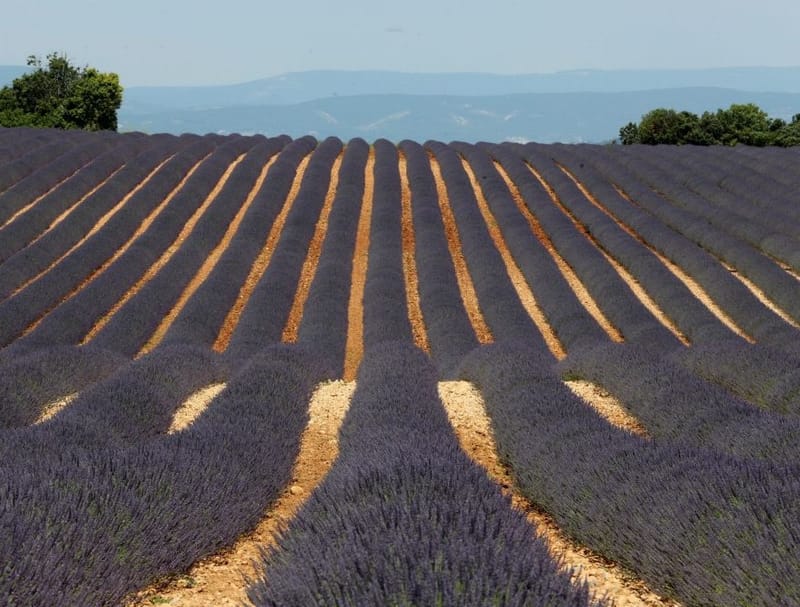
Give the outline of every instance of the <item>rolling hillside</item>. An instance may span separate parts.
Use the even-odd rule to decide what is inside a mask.
[[[229,576],[218,597],[261,605],[345,604],[654,605],[784,605],[800,603],[800,489],[797,472],[800,461],[800,149],[713,148],[519,144],[235,135],[155,135],[0,129],[0,534],[14,540],[0,543],[0,602],[17,605],[144,604],[178,588],[208,583],[196,564],[210,555]],[[264,531],[259,542],[268,546],[256,570],[229,555],[289,500],[295,504],[282,531]],[[330,434],[316,436],[328,455],[313,460],[314,476],[304,477],[302,460],[323,421]],[[338,386],[337,409],[320,405],[319,390]],[[576,575],[577,554],[591,563]]]

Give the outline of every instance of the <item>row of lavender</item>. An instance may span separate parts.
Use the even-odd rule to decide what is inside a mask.
[[[572,355],[555,370],[551,358],[525,344],[498,344],[478,349],[464,361],[460,376],[479,385],[492,421],[498,448],[509,466],[522,493],[554,517],[561,529],[586,546],[637,573],[658,593],[687,605],[721,606],[742,605],[779,606],[800,601],[800,566],[795,556],[800,548],[797,417],[759,410],[716,387],[695,378],[682,367],[682,362],[667,361],[633,345],[613,345]],[[639,437],[610,424],[563,385],[558,371],[571,378],[591,378],[608,389],[643,421],[652,438]]]
[[[9,605],[118,605],[130,594],[167,575],[180,573],[200,558],[231,544],[242,534],[252,529],[288,482],[308,415],[308,403],[315,384],[329,375],[315,358],[295,347],[274,346],[257,353],[240,371],[232,372],[216,353],[189,346],[165,347],[130,364],[110,351],[64,348],[22,359],[4,369],[2,391],[18,395],[37,390],[26,385],[21,372],[42,362],[56,368],[55,380],[63,387],[78,374],[88,383],[75,401],[49,421],[25,426],[37,411],[2,410],[0,484],[0,602]],[[178,405],[199,388],[228,379],[227,387],[188,429],[167,433]]]
[[[253,203],[211,272],[179,310],[164,336],[165,343],[215,344],[279,213],[285,220],[272,254],[228,340],[229,354],[243,360],[259,347],[281,340],[337,156],[342,155],[333,207],[297,335],[301,342],[318,344],[337,368],[343,365],[356,228],[363,198],[368,146],[363,140],[317,142],[311,138],[181,137],[127,135],[82,143],[77,152],[65,153],[65,142],[43,143],[8,163],[21,178],[0,194],[0,208],[8,217],[0,250],[0,344],[9,345],[3,356],[41,345],[90,343],[131,356],[139,352],[180,300],[250,194]],[[798,283],[762,250],[709,225],[673,201],[701,198],[692,208],[713,204],[678,182],[670,199],[659,192],[666,186],[647,173],[648,158],[628,167],[618,153],[592,147],[443,144],[375,142],[374,193],[364,297],[364,345],[390,339],[411,340],[404,281],[401,238],[399,153],[406,161],[422,311],[433,355],[443,375],[451,374],[464,354],[478,342],[461,297],[431,162],[437,162],[445,187],[464,258],[488,329],[496,341],[520,336],[540,344],[542,336],[521,305],[477,205],[476,194],[462,163],[467,160],[510,251],[565,350],[609,339],[580,302],[529,223],[534,220],[625,340],[663,351],[679,347],[679,340],[647,310],[609,262],[609,258],[626,268],[688,341],[696,344],[739,339],[668,270],[656,254],[668,258],[698,283],[751,339],[789,349],[797,348],[796,330],[766,307],[720,263],[722,259],[750,278],[793,318],[800,318]],[[185,240],[177,244],[176,237],[213,191],[212,199]],[[308,161],[293,205],[283,208],[302,160]],[[253,189],[265,163],[274,161],[258,192]],[[520,207],[503,178],[511,180],[522,202]],[[147,273],[161,256],[167,261],[152,276]],[[229,170],[229,178],[218,193],[213,188]],[[62,222],[52,222],[67,207],[71,212]]]

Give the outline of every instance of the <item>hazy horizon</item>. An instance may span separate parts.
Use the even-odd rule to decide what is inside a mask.
[[[527,74],[582,70],[705,69],[723,67],[783,67],[800,65],[800,40],[795,31],[800,18],[800,4],[786,0],[770,0],[738,6],[721,0],[701,1],[675,0],[667,11],[632,0],[613,0],[600,4],[537,5],[519,0],[504,0],[489,8],[476,0],[447,0],[437,3],[409,0],[402,4],[380,5],[362,0],[335,4],[312,0],[301,3],[260,4],[231,0],[221,8],[208,9],[201,3],[176,0],[168,4],[149,0],[110,7],[98,0],[77,0],[73,2],[6,0],[4,22],[13,24],[0,39],[0,65],[23,65],[28,54],[43,56],[53,51],[66,53],[74,63],[120,74],[123,86],[204,85],[241,83],[292,72],[319,70],[380,70],[425,73],[470,72],[501,74]]]

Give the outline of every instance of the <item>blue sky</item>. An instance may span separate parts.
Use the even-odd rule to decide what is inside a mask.
[[[800,65],[800,2],[793,0],[681,0],[649,2],[642,0],[577,1],[573,0],[495,0],[489,8],[489,0],[412,0],[389,2],[362,0],[223,1],[187,0],[3,0],[3,18],[0,24],[0,64],[21,65],[29,54],[45,55],[51,51],[65,52],[76,63],[119,73],[124,86],[151,85],[221,84],[247,81],[291,71],[318,69],[381,69],[430,72],[473,71],[504,73],[548,72],[573,69],[676,68]]]

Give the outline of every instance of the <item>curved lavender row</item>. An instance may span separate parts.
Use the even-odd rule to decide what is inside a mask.
[[[786,351],[759,344],[750,345],[738,344],[707,345],[690,348],[674,355],[673,359],[697,376],[722,386],[733,393],[765,410],[785,414],[800,415],[800,361],[797,356],[787,356]]]
[[[78,154],[72,160],[71,166],[66,170],[67,174],[66,181],[54,190],[46,194],[40,201],[21,216],[0,228],[0,262],[4,262],[38,237],[63,213],[124,165],[131,162],[137,155],[158,141],[145,138],[122,139],[117,146],[97,146],[98,153],[93,157],[83,154]],[[71,215],[70,222],[75,219]],[[75,174],[70,176],[74,170]]]
[[[795,320],[800,321],[800,289],[796,280],[784,272],[776,263],[747,243],[711,225],[690,207],[703,202],[698,196],[677,183],[674,175],[668,174],[663,167],[635,159],[630,167],[640,179],[663,194],[660,198],[661,204],[645,207],[666,223],[735,268],[757,285]]]
[[[491,155],[498,160],[519,188],[525,202],[531,212],[539,221],[560,254],[575,272],[611,323],[620,330],[626,341],[647,344],[657,350],[669,350],[680,346],[680,342],[650,314],[601,254],[583,235],[578,232],[571,222],[550,200],[548,194],[529,171],[522,157],[525,149],[509,144],[491,147]]]
[[[684,604],[722,607],[753,605],[776,607],[800,601],[800,565],[796,558],[800,545],[800,482],[793,470],[775,468],[761,462],[743,461],[684,444],[645,440],[612,426],[579,399],[552,373],[550,360],[524,347],[499,344],[483,347],[464,362],[463,377],[477,384],[485,398],[499,450],[511,467],[521,492],[553,516],[561,528],[580,542],[639,574],[655,590]]]
[[[231,173],[228,180],[211,202],[192,230],[169,261],[127,302],[122,306],[93,340],[98,346],[119,351],[129,356],[135,355],[146,342],[181,296],[182,292],[220,241],[232,220],[245,201],[268,158],[279,152],[285,143],[284,139],[270,139],[257,144],[247,151],[246,155]]]
[[[62,136],[64,131],[51,130],[28,127],[0,127],[0,168],[16,161],[22,156],[51,143],[57,138]]]
[[[363,307],[364,347],[369,347],[383,341],[413,341],[409,318],[403,270],[401,212],[401,186],[398,165],[398,152],[394,145],[386,140],[379,140],[375,142],[374,196],[368,255],[368,265],[364,289]]]
[[[443,178],[446,184],[451,206],[459,232],[464,257],[475,287],[481,310],[496,340],[523,339],[546,350],[546,345],[540,332],[523,307],[519,297],[511,282],[502,259],[492,240],[477,204],[474,190],[455,150],[440,142],[427,142],[426,147],[433,152],[440,164]]]
[[[49,344],[54,343],[76,343],[86,336],[94,325],[135,283],[171,244],[193,212],[198,208],[233,159],[255,144],[251,139],[235,138],[217,148],[206,158],[150,226],[129,247],[119,258],[78,293],[52,311],[32,332],[20,339],[19,343]],[[187,171],[210,152],[211,143],[205,139],[182,154],[173,167],[172,161],[159,172],[159,179],[152,181],[135,195],[104,227],[40,278],[7,302],[13,304],[16,300],[29,301],[44,293],[51,306],[57,303],[56,297],[62,297],[111,257],[135,232],[141,223],[185,177]]]
[[[298,342],[314,348],[329,361],[336,377],[343,375],[348,326],[348,309],[351,291],[353,255],[365,185],[365,170],[370,146],[362,139],[353,139],[347,143],[342,161],[337,188],[315,275],[309,291],[298,331]]]
[[[107,300],[122,288],[122,294],[171,242],[193,210],[197,208],[236,153],[236,147],[242,145],[242,139],[236,139],[218,149],[189,180],[170,204],[170,212],[162,213],[149,229],[102,275],[104,282],[117,278],[116,291],[107,285],[96,295],[87,297],[85,289],[81,294],[87,307],[96,309],[97,303]],[[100,265],[114,254],[125,240],[111,230],[111,221],[106,227],[36,280],[0,304],[0,344],[6,345],[21,334],[28,325],[50,309],[56,307],[61,299],[73,290]],[[73,343],[86,334],[60,324],[56,322],[57,343]],[[132,234],[138,226],[128,215],[117,214],[115,226],[127,220],[127,233]],[[43,331],[37,337],[31,336],[28,341],[50,344],[53,331]],[[151,197],[151,209],[164,199],[154,199],[154,190],[140,191],[142,195]],[[165,173],[164,180],[181,179],[178,175]],[[72,313],[78,320],[87,318],[85,312]],[[133,198],[126,207],[135,207]],[[89,318],[90,323],[96,320],[96,316]]]
[[[271,168],[262,188],[257,192],[236,233],[211,273],[187,303],[165,335],[162,343],[192,343],[211,347],[217,338],[228,312],[232,308],[247,277],[253,262],[259,253],[290,189],[297,167],[302,159],[316,147],[316,138],[304,137],[297,140],[287,141]]]
[[[606,342],[610,339],[581,304],[544,246],[532,233],[526,220],[515,206],[508,188],[493,165],[489,154],[483,146],[458,143],[450,143],[452,147],[465,156],[478,177],[488,204],[501,229],[509,248],[532,290],[550,325],[566,349]]]
[[[715,227],[730,236],[748,243],[760,252],[771,256],[795,269],[800,269],[800,225],[792,215],[793,196],[775,191],[775,182],[763,176],[754,183],[747,183],[747,187],[731,188],[730,184],[736,174],[747,170],[730,161],[716,163],[711,155],[691,150],[684,156],[673,158],[669,155],[653,154],[650,158],[653,166],[669,170],[674,176],[677,169],[680,176],[678,180],[691,196],[691,210]],[[764,204],[753,196],[755,191],[768,200],[768,206],[764,209]],[[779,200],[783,194],[785,201]]]
[[[736,397],[720,386],[702,380],[674,362],[630,345],[613,345],[579,352],[561,362],[560,371],[567,376],[590,380],[615,395],[655,438],[711,449],[737,457],[765,461],[777,467],[800,466],[800,418],[760,409]],[[726,348],[747,350],[750,346],[733,343]],[[691,356],[692,348],[673,356]],[[717,345],[709,351],[718,352],[723,349]]]
[[[551,159],[549,148],[529,144],[526,148],[526,158],[536,166],[546,180],[551,183],[563,204],[575,218],[583,224],[604,250],[630,272],[659,306],[664,313],[693,343],[738,338],[735,334],[702,304],[680,280],[662,264],[655,254],[616,224],[613,220],[594,206],[570,179],[566,179],[564,174]],[[599,184],[591,177],[582,183],[592,194]]]
[[[173,148],[172,143],[176,146],[188,147],[190,142],[196,142],[200,139],[195,137],[190,138],[186,137],[155,145],[127,164],[123,168],[111,181],[92,195],[77,209],[71,214],[68,221],[63,221],[37,240],[6,260],[0,267],[0,297],[4,299],[23,284],[44,271],[86,235],[99,219],[146,176]],[[168,174],[178,162],[177,159],[160,169]],[[159,172],[153,180],[164,179]],[[141,198],[133,197],[141,207]],[[131,212],[124,209],[119,212],[123,214]]]
[[[307,407],[314,385],[326,375],[316,361],[298,350],[277,346],[258,354],[188,429],[125,449],[111,448],[56,453],[52,458],[31,462],[29,473],[0,473],[0,534],[9,541],[0,542],[0,602],[22,606],[81,605],[109,606],[123,604],[124,597],[164,576],[183,572],[195,561],[233,543],[242,534],[252,529],[291,478],[291,469],[299,449],[300,436],[307,421]]]
[[[115,371],[80,393],[74,402],[50,419],[37,425],[7,431],[0,446],[0,469],[20,471],[27,468],[33,459],[37,461],[63,457],[64,453],[80,450],[96,450],[109,447],[127,447],[166,433],[178,408],[194,392],[211,384],[226,381],[229,371],[219,355],[207,349],[185,346],[173,346],[159,349],[126,365],[117,366]]]
[[[570,585],[569,572],[560,572],[541,539],[482,470],[461,451],[437,394],[437,371],[425,355],[409,344],[386,342],[368,351],[359,371],[358,386],[340,433],[340,454],[330,472],[280,538],[277,547],[264,554],[263,575],[249,590],[250,599],[258,606],[343,605],[591,605],[585,585]]]
[[[231,339],[228,351],[233,360],[245,360],[256,351],[272,343],[279,342],[291,308],[307,251],[324,203],[331,176],[331,169],[343,145],[340,139],[331,137],[321,142],[312,154],[296,199],[289,213],[269,265],[253,291],[250,299],[242,314]]]
[[[96,382],[104,378],[129,360],[115,353],[88,347],[57,346],[33,351],[0,365],[0,429],[31,425],[40,417],[46,405],[71,394],[84,390]]]
[[[447,242],[434,179],[427,153],[419,143],[406,140],[400,143],[400,149],[406,158],[415,240],[415,252],[419,289],[420,306],[422,311],[432,355],[443,378],[451,377],[463,356],[479,344],[465,309],[461,296]]]
[[[85,236],[93,223],[79,210],[36,242],[7,260],[0,267],[0,297],[6,298],[22,285],[43,272]],[[103,231],[107,232],[113,227],[112,234],[119,233],[120,245],[135,228],[150,208],[159,202],[159,196],[166,196],[169,191],[156,191],[149,199],[145,198],[158,184],[167,181],[187,160],[183,157],[191,155],[193,149],[202,154],[197,160],[211,151],[211,141],[195,138],[195,146],[189,148],[165,165],[146,187],[131,199],[132,205],[127,205],[116,214],[121,218],[126,218],[130,225],[126,228],[116,216],[112,217]],[[87,209],[92,209],[97,202],[104,208],[108,208],[118,202],[120,193],[113,187],[99,191],[87,201]],[[144,177],[138,160],[123,169],[125,176],[140,179]],[[142,161],[154,164],[160,155],[156,148],[139,157]],[[103,261],[89,257],[86,262],[100,265]],[[56,267],[63,273],[66,261],[62,260]],[[102,236],[96,235],[90,241],[97,241]],[[129,183],[131,189],[135,184],[132,179]],[[148,158],[152,153],[156,158]]]
[[[688,148],[683,155],[664,155],[663,151],[655,150],[653,156],[661,164],[664,160],[671,161],[671,166],[680,167],[679,178],[689,189],[703,197],[717,214],[710,213],[708,217],[712,224],[716,218],[723,227],[738,228],[746,235],[748,221],[754,233],[767,234],[771,232],[785,235],[795,240],[795,247],[800,234],[800,222],[794,212],[796,194],[792,189],[777,181],[773,175],[759,172],[737,154],[719,154],[717,150]],[[758,244],[759,238],[753,244]]]
[[[81,131],[61,131],[57,137],[53,137],[45,144],[29,151],[25,146],[23,155],[5,165],[0,173],[0,209],[7,207],[17,208],[27,200],[31,200],[37,196],[37,192],[42,193],[42,186],[39,180],[41,176],[46,175],[51,164],[59,164],[71,155],[76,146],[101,144],[119,137],[116,133],[89,133]],[[2,217],[8,217],[3,212]],[[55,184],[52,177],[50,181]]]
[[[752,293],[714,258],[695,243],[664,221],[669,206],[625,166],[612,160],[609,154],[585,147],[571,148],[556,146],[553,155],[581,178],[591,182],[595,193],[610,212],[633,230],[663,255],[678,265],[690,276],[697,281],[745,332],[759,340],[770,342],[789,343],[797,339],[796,331],[757,300]],[[615,181],[634,202],[626,201],[608,181]]]

